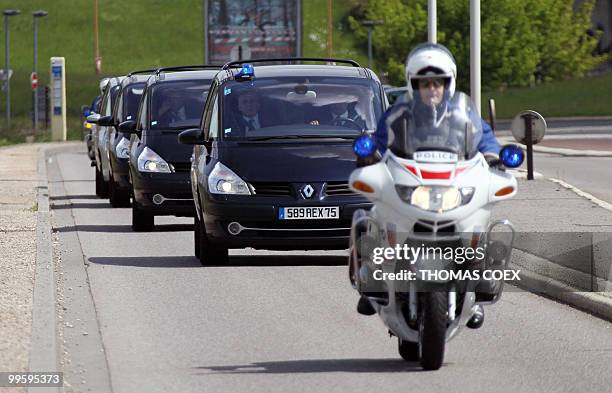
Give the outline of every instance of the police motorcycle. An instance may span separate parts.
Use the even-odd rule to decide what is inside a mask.
[[[356,210],[352,220],[349,261],[349,275],[351,284],[371,305],[393,336],[398,338],[399,355],[407,361],[418,361],[423,368],[429,370],[439,369],[443,362],[446,342],[454,338],[463,327],[468,325],[479,305],[493,304],[500,298],[503,288],[503,275],[507,272],[514,236],[513,225],[507,220],[490,222],[491,210],[495,204],[513,197],[517,191],[517,180],[502,167],[515,168],[521,165],[524,156],[521,148],[515,145],[505,145],[500,152],[501,164],[498,169],[491,167],[477,148],[482,132],[480,121],[476,121],[470,97],[458,91],[452,98],[444,116],[428,113],[408,112],[404,135],[395,135],[390,131],[387,149],[381,157],[372,134],[363,134],[354,141],[353,149],[358,158],[357,167],[350,176],[350,187],[373,202],[372,210]]]

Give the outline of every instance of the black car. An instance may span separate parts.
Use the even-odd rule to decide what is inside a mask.
[[[129,175],[132,186],[132,228],[136,231],[148,231],[154,229],[154,217],[164,215],[191,216],[195,214],[190,182],[190,159],[193,151],[192,147],[179,144],[176,136],[183,130],[195,127],[199,124],[205,101],[212,79],[219,70],[218,66],[191,66],[183,67],[161,68],[148,79],[141,100],[137,118],[120,124],[119,131],[132,133],[129,160]]]
[[[119,123],[136,119],[140,101],[146,82],[150,76],[156,70],[142,70],[130,73],[120,84],[112,116],[105,118],[101,118],[97,123],[103,125],[108,123],[112,124],[110,131],[108,140],[106,141],[109,160],[110,175],[109,178],[109,198],[110,202],[113,207],[130,207],[131,185],[129,179],[128,165],[129,151],[129,142],[131,134],[117,131]]]
[[[356,165],[352,145],[353,140],[365,130],[373,130],[385,109],[384,92],[377,76],[371,71],[352,61],[325,59],[325,62],[346,62],[349,66],[311,64],[258,65],[260,61],[227,63],[213,81],[199,128],[183,132],[179,137],[180,142],[196,145],[191,169],[193,194],[197,213],[195,220],[195,253],[203,265],[226,263],[229,249],[248,247],[279,250],[298,249],[347,249],[352,213],[357,209],[371,207],[366,199],[351,191],[348,184],[349,175]]]

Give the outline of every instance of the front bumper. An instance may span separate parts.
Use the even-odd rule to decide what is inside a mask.
[[[141,173],[132,169],[132,179],[134,194],[134,200],[139,208],[155,215],[165,215],[184,216],[191,217],[195,215],[195,208],[193,200],[190,182],[190,177],[188,172],[171,173]],[[154,195],[161,195],[163,199],[162,203],[154,203]]]
[[[346,249],[349,245],[349,237],[352,217],[355,210],[360,209],[370,210],[372,204],[363,199],[352,197],[341,200],[328,200],[306,204],[296,204],[295,201],[270,200],[270,198],[251,196],[235,196],[229,197],[213,195],[206,197],[203,218],[209,241],[230,248],[242,248],[247,247],[282,250],[305,249]],[[339,206],[340,210],[339,219],[289,220],[279,220],[278,215],[279,207],[288,207],[297,205],[307,207],[312,206]],[[231,234],[227,226],[234,222],[240,225],[241,231],[236,234]]]

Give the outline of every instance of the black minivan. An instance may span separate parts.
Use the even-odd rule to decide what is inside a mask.
[[[119,124],[119,131],[132,133],[129,157],[129,175],[132,186],[132,228],[136,231],[149,231],[154,229],[154,217],[163,215],[186,216],[193,216],[195,212],[190,183],[190,159],[193,151],[192,147],[178,144],[177,136],[181,131],[198,126],[200,121],[205,101],[212,79],[219,70],[218,66],[186,66],[180,67],[159,68],[147,81],[140,103],[137,119]]]
[[[118,126],[122,121],[135,120],[146,81],[155,70],[142,70],[131,72],[121,81],[111,116],[102,117],[98,121],[98,125],[108,126],[109,136],[106,141],[109,165],[109,201],[113,207],[130,207],[131,186],[128,174],[129,142],[130,134],[117,131]]]
[[[222,264],[228,261],[228,249],[249,247],[267,249],[347,249],[352,215],[356,209],[371,207],[370,202],[349,189],[348,178],[355,165],[352,141],[363,132],[373,130],[385,109],[384,93],[380,81],[374,73],[352,61],[328,59],[316,60],[328,64],[301,64],[257,65],[261,62],[279,61],[269,59],[227,63],[213,81],[199,129],[185,130],[179,137],[180,142],[195,145],[193,162],[191,166],[192,188],[197,214],[195,221],[195,253],[203,265]],[[331,62],[348,64],[348,66],[331,65]],[[305,62],[314,59],[290,59]]]

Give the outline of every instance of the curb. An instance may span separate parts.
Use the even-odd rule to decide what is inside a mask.
[[[530,292],[550,298],[575,307],[579,309],[612,322],[612,299],[599,294],[596,292],[579,292],[574,288],[551,278],[530,271],[524,270],[524,267],[511,263],[512,268],[520,271],[519,275],[521,279],[520,282],[513,282],[514,285]]]
[[[56,297],[56,285],[53,258],[51,216],[49,206],[49,188],[45,156],[46,148],[41,146],[38,151],[38,194],[37,199],[38,205],[36,234],[37,238],[36,262],[33,293],[32,316],[31,348],[30,352],[29,367],[29,372],[59,372],[58,364]],[[38,387],[29,387],[27,392],[58,392],[57,387],[47,387],[42,389]]]
[[[534,145],[532,150],[535,152],[545,153],[556,154],[569,157],[612,157],[612,151],[586,150],[581,150],[560,148],[556,148]],[[526,146],[515,141],[514,139],[506,137],[498,137],[498,138],[502,144],[511,143],[519,145],[524,150],[526,150]]]

